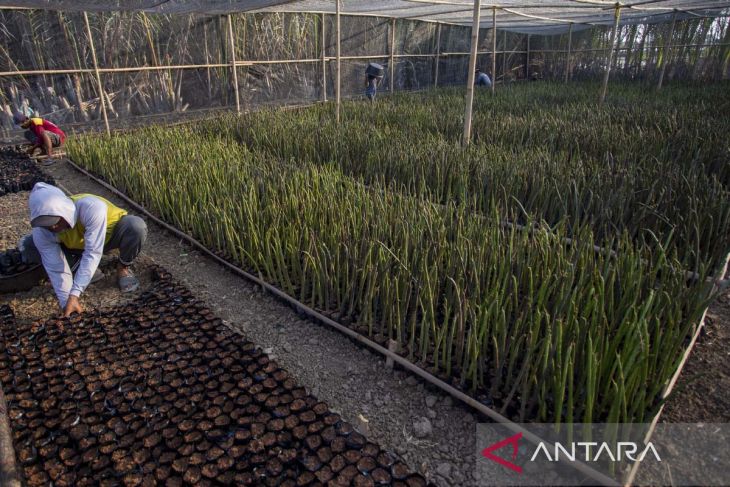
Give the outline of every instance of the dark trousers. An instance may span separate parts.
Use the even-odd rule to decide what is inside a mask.
[[[35,145],[42,145],[42,142],[34,132],[30,130],[24,131],[24,137],[30,142]],[[61,144],[61,139],[59,135],[50,131],[46,131],[46,133],[49,137],[51,141],[52,147],[59,147]]]
[[[108,242],[106,242],[104,249],[105,254],[114,249],[119,249],[119,262],[126,266],[130,265],[140,252],[147,236],[147,229],[146,224],[142,218],[132,215],[124,215],[117,223]],[[35,246],[31,234],[22,238],[19,246],[25,263],[34,264],[42,264],[40,254]],[[72,272],[75,271],[80,261],[83,250],[69,249],[61,244],[62,249],[71,268]]]

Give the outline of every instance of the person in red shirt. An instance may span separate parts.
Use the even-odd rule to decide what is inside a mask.
[[[60,147],[64,142],[66,137],[64,132],[58,126],[47,120],[35,117],[30,118],[21,113],[16,113],[13,118],[15,124],[22,128],[27,129],[24,137],[34,145],[28,151],[31,155],[36,148],[42,148],[47,156],[50,158],[54,147]]]

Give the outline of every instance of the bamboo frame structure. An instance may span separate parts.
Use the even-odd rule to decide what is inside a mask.
[[[396,31],[396,19],[392,17],[390,28],[391,29],[390,36],[390,51],[389,70],[390,74],[389,81],[389,90],[392,94],[394,91],[395,67],[395,53]]]
[[[619,23],[621,8],[620,4],[616,4],[614,17],[614,24],[610,39],[609,45],[610,45],[606,63],[606,67],[603,78],[601,95],[599,101],[601,105],[604,103],[607,91],[607,87],[613,60],[613,56],[615,49],[615,45],[617,38],[617,34]]]
[[[479,25],[481,0],[474,0],[473,25],[471,39],[471,51],[469,63],[464,123],[462,146],[466,146],[470,143],[471,135],[472,114],[476,63],[479,34]]]
[[[205,38],[205,64],[166,64],[152,51],[150,65],[107,68],[99,67],[87,14],[85,18],[94,66],[68,69],[37,69],[0,72],[0,77],[90,74],[94,76],[97,89],[100,93],[99,102],[106,129],[109,134],[109,109],[114,110],[110,97],[104,90],[103,75],[113,73],[159,72],[168,71],[172,77],[175,70],[186,70],[205,69],[208,79],[208,99],[212,100],[211,73],[212,68],[231,68],[238,113],[242,112],[240,88],[238,84],[238,68],[259,65],[277,65],[307,63],[320,63],[322,67],[322,86],[321,101],[327,101],[327,69],[331,60],[338,60],[336,90],[341,101],[342,79],[341,60],[366,60],[376,58],[390,61],[390,89],[392,93],[396,90],[395,65],[398,59],[405,58],[435,59],[434,86],[438,86],[441,81],[440,65],[443,57],[472,56],[472,52],[441,52],[441,31],[444,25],[453,25],[449,22],[432,21],[436,24],[436,52],[421,54],[396,54],[394,38],[396,19],[390,17],[390,52],[380,55],[343,56],[341,50],[342,34],[341,29],[337,39],[339,51],[336,56],[327,56],[326,41],[326,12],[321,12],[322,51],[318,57],[309,59],[243,60],[236,59],[235,46],[235,34],[231,16],[227,14],[228,26],[228,37],[231,44],[231,62],[210,63],[211,57],[208,51],[208,34],[205,24],[202,31]],[[574,49],[572,34],[574,22],[568,22],[568,49],[532,49],[531,34],[526,34],[527,43],[525,51],[507,49],[507,34],[509,26],[504,30],[504,50],[497,50],[495,38],[490,50],[477,50],[477,54],[490,54],[492,58],[492,75],[496,84],[496,55],[503,54],[502,70],[504,79],[508,75],[507,54],[525,54],[526,79],[529,79],[531,58],[542,53],[566,53],[566,69],[562,80],[567,83],[572,77],[574,60],[579,53],[604,52],[609,51],[609,60],[613,65],[614,53],[634,51],[635,46],[620,46],[615,34],[610,46],[594,48]],[[723,48],[730,43],[722,42],[672,44],[671,39],[661,45],[641,46],[642,52],[656,53],[658,49],[664,49],[666,61],[674,48],[696,48],[698,53],[701,48]],[[500,9],[509,13],[509,9],[494,5],[480,6],[480,10],[490,8],[493,14],[492,25],[496,38],[496,11]],[[338,26],[342,15],[350,17],[382,17],[382,15],[366,15],[342,12],[339,2]],[[664,77],[667,61],[661,65],[660,84]],[[646,70],[658,70],[660,66],[652,64],[646,66]],[[678,11],[674,8],[673,23],[677,20]],[[149,24],[145,24],[147,28],[147,37],[150,37]],[[602,89],[601,100],[606,98]],[[497,87],[493,85],[492,89],[494,93]],[[339,120],[339,106],[336,113]]]
[[[232,23],[231,14],[227,15],[228,30],[230,43],[231,55],[231,61],[230,66],[231,66],[235,97],[236,105],[236,109],[237,113],[241,114],[240,98],[238,80],[237,71],[237,67],[235,51],[235,38]]]
[[[666,69],[670,59],[671,53],[671,46],[670,44],[673,37],[676,23],[676,12],[674,12],[672,16],[672,20],[671,25],[669,31],[668,39],[667,43],[665,43],[663,51],[663,58],[662,67],[659,76],[657,84],[657,90],[661,90]]]
[[[104,99],[105,98],[104,93],[103,86],[98,66],[98,62],[92,36],[87,12],[83,12],[83,15],[93,61],[95,74],[99,93],[99,100],[107,135],[111,134],[108,118],[106,107]]]

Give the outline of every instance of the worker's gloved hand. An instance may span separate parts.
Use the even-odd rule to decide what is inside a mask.
[[[68,299],[64,311],[64,317],[68,317],[75,313],[82,313],[83,309],[79,301],[78,297],[71,295]]]

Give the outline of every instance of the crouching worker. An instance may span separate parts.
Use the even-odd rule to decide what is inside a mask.
[[[24,134],[25,138],[33,145],[27,152],[32,155],[36,148],[42,148],[46,155],[50,158],[54,147],[59,147],[64,143],[66,136],[64,132],[57,126],[48,120],[34,117],[30,118],[21,113],[16,113],[13,117],[14,123],[24,129],[27,129]]]
[[[91,282],[104,276],[98,270],[102,254],[119,248],[119,259],[117,267],[118,284],[122,292],[133,292],[139,288],[139,282],[130,269],[131,264],[140,252],[146,238],[147,231],[145,222],[139,217],[128,214],[105,199],[91,194],[79,194],[68,197],[59,189],[46,183],[37,183],[30,194],[29,201],[32,234],[22,238],[19,247],[25,263],[42,263],[55,291],[65,317],[83,310],[78,299]]]

